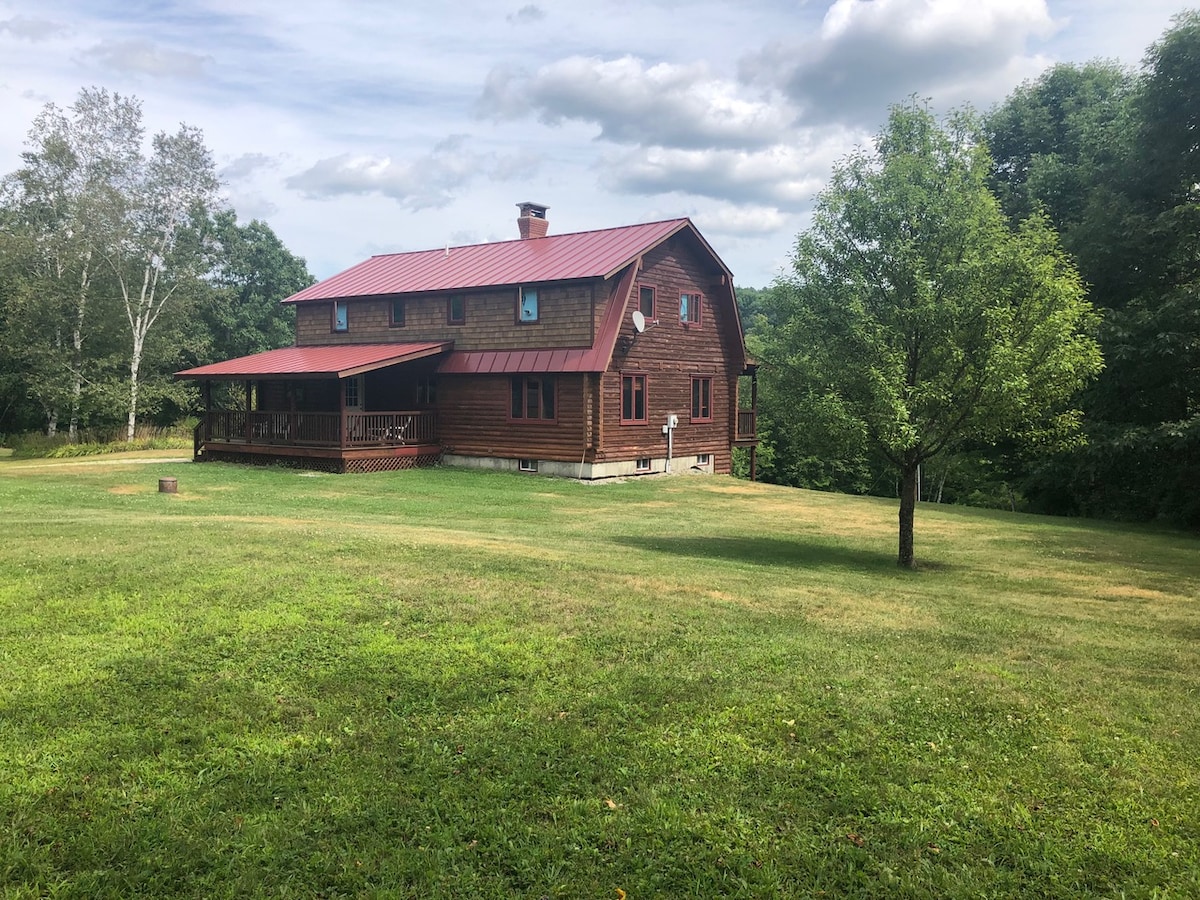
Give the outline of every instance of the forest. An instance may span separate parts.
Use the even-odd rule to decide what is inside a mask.
[[[1079,433],[1067,445],[1006,437],[964,442],[925,467],[920,477],[920,499],[1054,514],[1162,521],[1194,528],[1200,525],[1200,240],[1200,15],[1191,11],[1176,18],[1172,27],[1147,50],[1140,70],[1130,70],[1104,60],[1054,66],[977,119],[977,139],[989,152],[988,187],[1013,225],[1036,217],[1050,224],[1076,268],[1099,321],[1097,336],[1104,368],[1078,395]],[[751,350],[761,361],[759,474],[774,483],[853,493],[897,496],[900,486],[895,467],[870,446],[860,422],[846,417],[823,394],[798,387],[770,364],[770,337],[789,326],[784,297],[795,279],[786,275],[768,289],[738,288],[738,296]]]

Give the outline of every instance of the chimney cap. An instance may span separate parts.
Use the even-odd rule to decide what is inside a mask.
[[[519,209],[521,217],[528,217],[544,219],[549,206],[532,202],[522,202],[516,204]]]

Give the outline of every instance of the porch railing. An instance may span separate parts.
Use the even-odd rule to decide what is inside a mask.
[[[314,412],[278,412],[219,410],[208,413],[209,441],[295,446],[313,446],[351,448],[377,446],[436,443],[436,417],[433,411],[364,412],[349,412],[344,415],[345,428],[343,434],[343,415],[338,413]]]

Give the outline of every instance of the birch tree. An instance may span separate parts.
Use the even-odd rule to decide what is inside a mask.
[[[217,205],[219,184],[213,160],[199,129],[182,125],[175,134],[159,133],[154,136],[150,158],[139,161],[135,176],[123,200],[124,207],[115,239],[102,252],[116,282],[128,325],[130,341],[128,406],[125,438],[132,441],[136,428],[141,366],[147,338],[176,294],[198,286],[211,267],[210,215]]]
[[[136,100],[97,88],[83,89],[68,112],[49,103],[36,118],[28,134],[22,167],[4,180],[3,191],[21,276],[21,289],[10,298],[8,322],[10,333],[20,335],[22,354],[30,366],[31,390],[46,412],[46,431],[52,436],[57,430],[61,411],[68,415],[70,440],[77,438],[81,400],[86,374],[85,348],[94,314],[94,291],[102,248],[114,232],[141,159],[142,126],[140,105]]]

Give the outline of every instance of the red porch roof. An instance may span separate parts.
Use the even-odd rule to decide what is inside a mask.
[[[288,347],[176,372],[176,378],[229,380],[272,376],[277,378],[300,377],[349,377],[376,369],[424,358],[448,351],[453,347],[453,341],[398,344],[361,344]]]
[[[597,277],[610,277],[652,248],[687,227],[707,246],[688,218],[683,218],[609,229],[432,250],[374,256],[342,272],[292,295],[282,302],[299,302],[337,298],[449,290]]]

